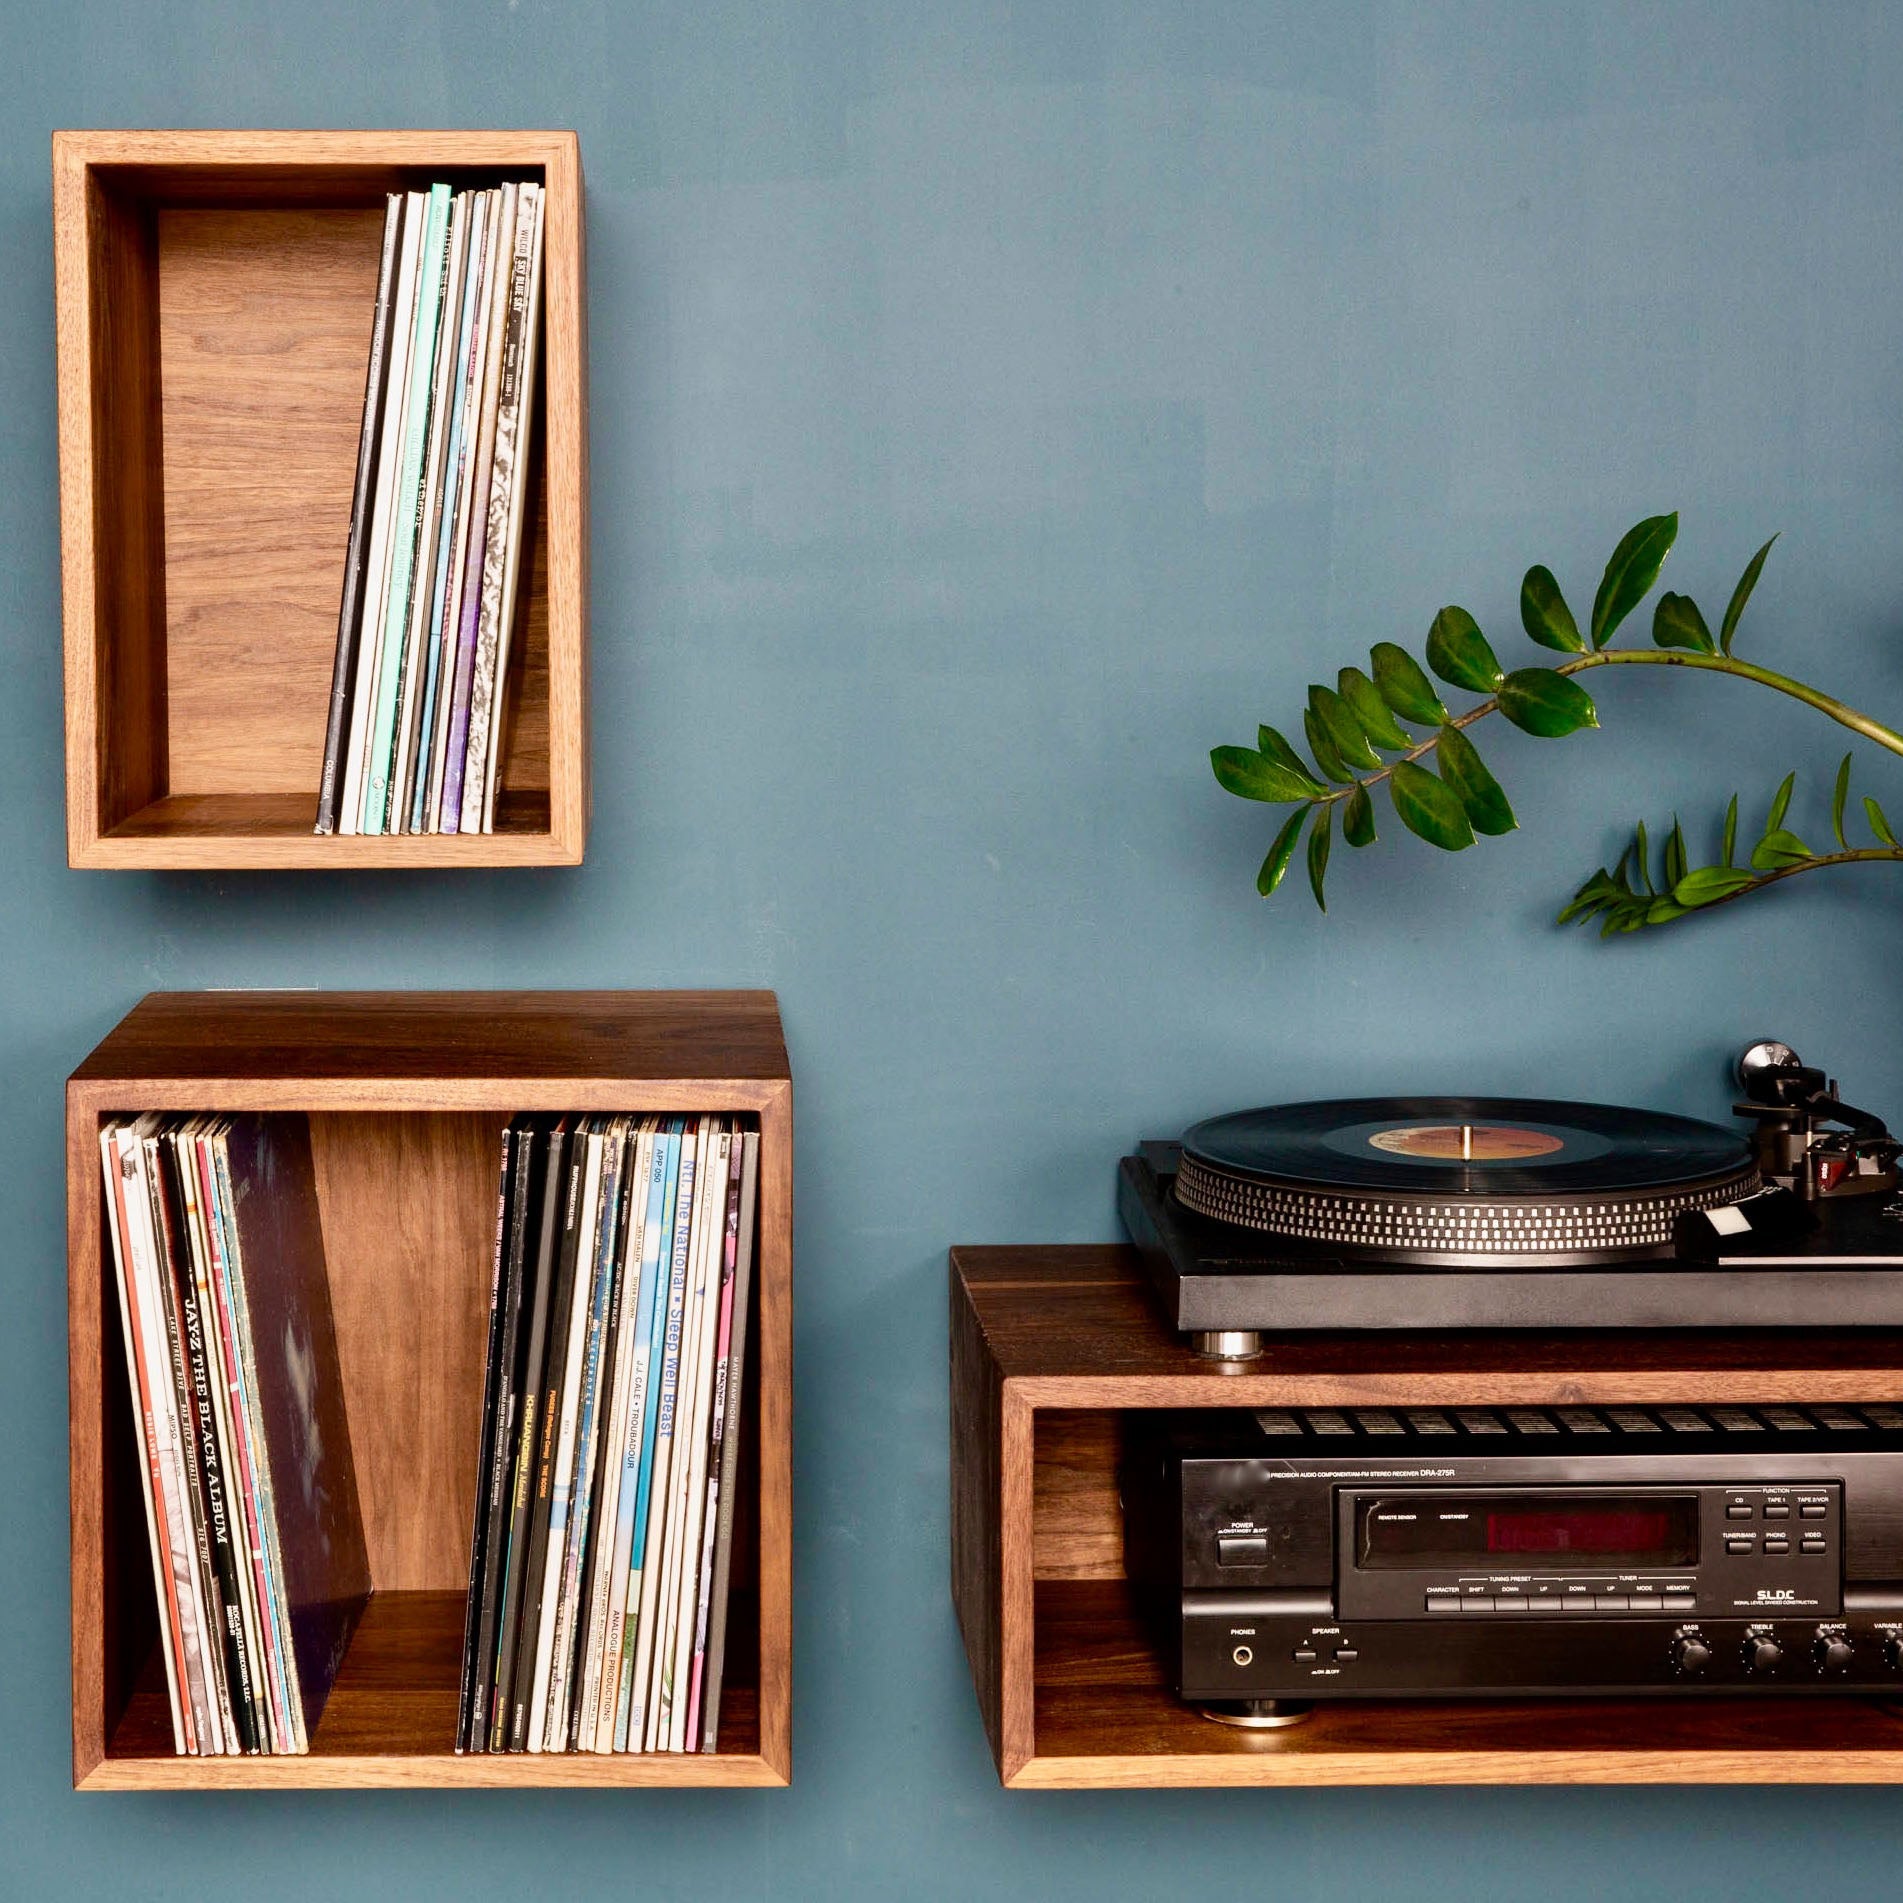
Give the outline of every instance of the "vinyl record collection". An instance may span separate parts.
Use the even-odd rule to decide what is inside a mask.
[[[711,1751],[717,1747],[760,1140],[751,1119],[719,1116],[519,1116],[504,1132],[491,1315],[457,1747],[460,1751]]]
[[[526,181],[454,193],[448,184],[388,195],[316,821],[317,834],[468,833],[494,831],[504,692],[522,563],[541,300],[545,191]]]
[[[305,1753],[370,1587],[322,1244],[308,1127],[301,1116],[147,1116],[105,1124],[100,1133],[105,1199],[124,1341],[174,1743],[181,1754]]]

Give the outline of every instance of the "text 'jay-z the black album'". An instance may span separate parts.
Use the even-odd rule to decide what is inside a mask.
[[[1834,1083],[1784,1045],[1765,1042],[1747,1050],[1737,1070],[1750,1131],[1644,1110],[1562,1101],[1457,1097],[1371,1098],[1275,1106],[1207,1119],[1173,1142],[1146,1142],[1120,1165],[1120,1211],[1173,1324],[1209,1353],[1252,1354],[1263,1331],[1407,1327],[1699,1327],[1903,1325],[1903,1198],[1898,1197],[1898,1146],[1880,1119],[1842,1102]]]

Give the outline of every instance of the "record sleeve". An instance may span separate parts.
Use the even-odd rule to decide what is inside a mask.
[[[315,1732],[371,1585],[327,1273],[308,1124],[300,1112],[234,1114],[222,1141],[231,1194],[234,1261],[249,1313],[265,1454],[275,1504],[284,1592],[306,1737]]]

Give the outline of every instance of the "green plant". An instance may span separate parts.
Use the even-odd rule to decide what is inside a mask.
[[[1604,572],[1583,634],[1550,569],[1529,568],[1520,592],[1521,623],[1532,642],[1568,657],[1554,665],[1505,670],[1470,613],[1454,605],[1436,614],[1425,644],[1426,669],[1394,642],[1376,643],[1367,669],[1343,667],[1335,687],[1311,685],[1301,723],[1313,765],[1273,727],[1261,726],[1256,747],[1218,746],[1210,756],[1217,781],[1238,797],[1294,806],[1262,862],[1256,886],[1266,898],[1282,884],[1307,828],[1306,861],[1311,889],[1320,908],[1338,808],[1342,837],[1355,849],[1376,841],[1374,790],[1385,783],[1394,812],[1406,828],[1441,849],[1455,851],[1518,827],[1512,807],[1466,731],[1495,711],[1529,735],[1555,739],[1598,725],[1597,707],[1575,676],[1612,664],[1685,668],[1731,676],[1791,696],[1893,754],[1903,755],[1903,735],[1813,687],[1734,655],[1733,640],[1776,536],[1747,562],[1715,635],[1691,597],[1666,591],[1654,606],[1651,647],[1609,645],[1613,635],[1649,594],[1677,537],[1677,513],[1640,521],[1621,539]],[[1903,859],[1896,831],[1875,798],[1862,796],[1862,811],[1876,845],[1852,847],[1844,831],[1852,758],[1846,754],[1836,776],[1831,816],[1838,851],[1815,853],[1785,824],[1796,775],[1787,775],[1774,796],[1761,837],[1738,864],[1738,798],[1729,801],[1718,861],[1695,865],[1676,816],[1655,866],[1643,822],[1615,869],[1598,868],[1559,915],[1562,923],[1599,917],[1603,937],[1655,926],[1747,896],[1795,875],[1827,866]],[[1444,703],[1431,677],[1481,698],[1457,713]]]

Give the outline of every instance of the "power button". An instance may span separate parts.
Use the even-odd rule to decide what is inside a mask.
[[[1248,1536],[1226,1535],[1218,1537],[1218,1562],[1225,1567],[1262,1566],[1268,1563],[1268,1542],[1265,1536],[1255,1535]]]

